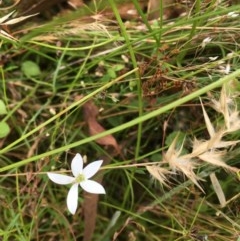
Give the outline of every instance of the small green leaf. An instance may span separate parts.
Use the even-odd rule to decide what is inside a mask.
[[[22,64],[21,68],[24,74],[28,77],[32,77],[39,76],[41,73],[39,66],[34,62],[32,61],[24,61]]]
[[[166,145],[170,146],[173,141],[174,140],[176,136],[178,136],[176,146],[177,149],[180,149],[185,140],[186,134],[186,133],[178,131],[174,131],[170,134],[169,134],[165,141]],[[187,154],[189,152],[186,150],[187,149],[183,147],[182,150],[181,155]]]
[[[166,142],[166,145],[170,146],[173,141],[174,140],[176,136],[178,136],[178,140],[179,146],[180,147],[184,141],[186,134],[182,132],[178,131],[172,131],[174,132],[170,133],[166,139],[165,144]]]
[[[138,85],[137,84],[136,80],[131,80],[133,81],[129,81],[129,87],[131,91],[135,89],[134,88]]]
[[[3,122],[0,122],[0,138],[4,138],[5,137],[10,133],[10,129],[9,125],[5,122],[1,121]]]
[[[116,72],[112,69],[108,69],[107,72],[108,75],[112,78],[116,78]]]
[[[113,70],[116,71],[120,71],[120,70],[124,69],[125,66],[121,64],[115,64],[117,65],[112,66]]]
[[[162,155],[160,153],[156,153],[151,156],[151,161],[154,162],[158,162],[162,160]]]
[[[135,172],[135,173],[142,174],[146,174],[145,170],[140,169],[136,169]]]
[[[7,114],[6,106],[2,100],[0,100],[0,115]]]

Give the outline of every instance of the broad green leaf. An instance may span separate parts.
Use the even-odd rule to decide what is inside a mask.
[[[3,101],[1,99],[0,102],[0,115],[7,114],[6,106],[5,105]]]
[[[9,125],[5,122],[1,121],[3,122],[0,122],[0,138],[4,138],[5,137],[10,133],[10,129]]]
[[[39,66],[34,62],[32,61],[24,61],[22,64],[22,70],[24,74],[28,77],[35,77],[40,75],[41,73]]]

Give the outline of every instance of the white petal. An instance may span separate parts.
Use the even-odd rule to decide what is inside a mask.
[[[78,175],[82,173],[83,167],[83,159],[82,157],[78,152],[73,159],[71,165],[71,169],[74,176],[75,177],[79,176]]]
[[[72,186],[69,191],[68,193],[67,200],[67,206],[69,210],[70,213],[74,215],[76,212],[78,204],[78,185],[77,183],[73,185]]]
[[[100,184],[96,182],[91,180],[87,180],[87,181],[80,182],[80,186],[86,191],[90,193],[100,194],[104,194],[106,193],[104,187]]]
[[[83,173],[86,178],[87,179],[88,179],[95,175],[100,168],[100,165],[101,167],[103,161],[101,160],[97,161],[95,161],[89,164],[83,169]]]
[[[70,176],[60,174],[52,173],[48,172],[47,174],[51,181],[52,181],[58,184],[63,185],[69,184],[74,182],[75,178],[74,178]]]

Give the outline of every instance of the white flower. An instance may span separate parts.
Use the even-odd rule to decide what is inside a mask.
[[[48,172],[47,174],[50,179],[54,182],[61,185],[72,184],[67,196],[67,206],[70,212],[70,213],[75,214],[77,208],[78,200],[78,187],[79,185],[86,191],[90,193],[101,194],[105,194],[105,190],[103,186],[100,184],[94,181],[88,179],[90,178],[96,174],[102,164],[102,160],[95,161],[89,164],[84,168],[83,167],[83,159],[81,155],[80,154],[76,154],[76,155],[73,159],[71,164],[71,168],[73,176],[74,177],[55,173]]]

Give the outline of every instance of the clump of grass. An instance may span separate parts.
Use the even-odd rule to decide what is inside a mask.
[[[95,217],[96,224],[92,240],[239,240],[239,190],[238,186],[239,150],[239,95],[238,32],[239,28],[238,5],[226,7],[226,2],[216,5],[214,0],[204,8],[198,0],[188,14],[173,20],[155,20],[149,22],[136,1],[132,1],[142,18],[137,21],[123,22],[118,8],[114,1],[110,1],[111,15],[101,15],[97,2],[92,10],[92,18],[84,18],[86,8],[63,18],[56,18],[42,26],[20,29],[16,33],[22,36],[17,43],[2,42],[1,89],[1,97],[7,108],[4,120],[11,128],[11,133],[0,141],[1,185],[3,190],[0,195],[1,213],[0,232],[3,240],[79,240],[86,237],[86,230],[95,226],[85,223],[86,217],[82,217],[89,199],[81,193],[79,197],[80,208],[75,216],[69,215],[66,206],[66,189],[57,187],[49,182],[46,172],[58,170],[68,171],[71,158],[77,151],[93,160],[99,158],[109,162],[102,170],[104,186],[107,194],[98,201],[98,212]],[[105,130],[93,136],[89,134],[83,107],[87,101],[92,101],[99,112],[93,119]],[[96,140],[106,136],[114,137],[121,152],[117,155],[112,148]],[[220,203],[220,193],[224,193],[225,203]],[[162,183],[154,182],[149,172]],[[211,175],[212,185],[208,179],[213,172],[216,178]]]

